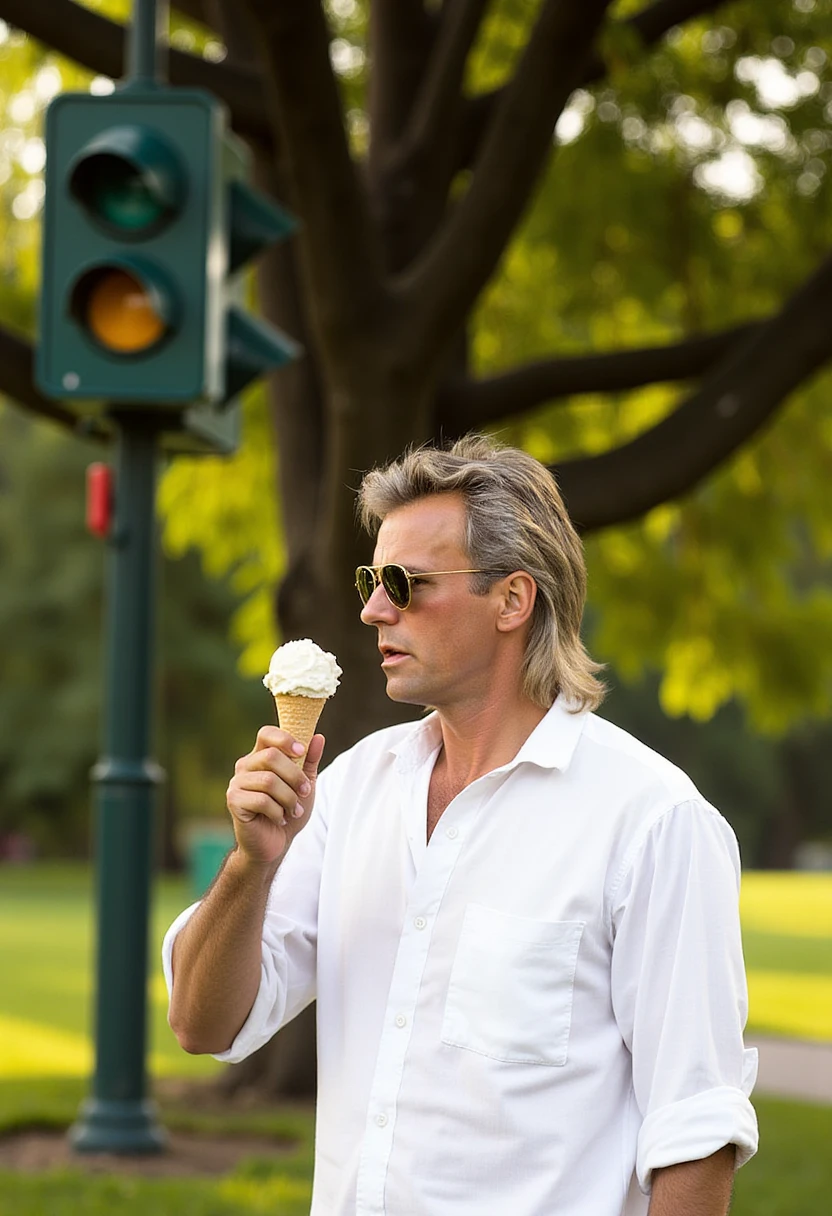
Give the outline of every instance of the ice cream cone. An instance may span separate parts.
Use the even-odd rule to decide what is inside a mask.
[[[274,696],[278,717],[279,726],[292,735],[307,748],[315,732],[316,726],[327,697],[315,698],[281,693]],[[292,758],[297,765],[302,766],[305,760],[306,750],[302,756]]]

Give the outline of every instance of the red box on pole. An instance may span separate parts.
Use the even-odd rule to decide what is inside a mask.
[[[87,467],[86,494],[86,522],[88,530],[94,535],[104,539],[108,537],[111,528],[113,503],[113,477],[111,468],[107,463],[95,462]]]

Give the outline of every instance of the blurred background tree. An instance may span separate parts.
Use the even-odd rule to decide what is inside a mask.
[[[92,444],[71,438],[0,404],[0,723],[0,837],[28,836],[39,855],[88,856],[91,833],[89,771],[98,754],[102,676],[101,663],[103,546],[86,531],[84,517],[84,466],[102,455]],[[229,759],[247,750],[253,733],[269,711],[268,693],[237,672],[235,647],[228,642],[229,621],[237,599],[225,582],[206,578],[194,553],[178,561],[164,561],[160,582],[158,726],[155,754],[166,770],[159,847],[161,861],[169,868],[181,864],[182,830],[189,820],[223,816]]]
[[[352,497],[362,471],[414,441],[489,427],[551,464],[587,540],[591,594],[588,640],[619,686],[604,711],[684,763],[739,829],[748,862],[787,865],[801,836],[829,833],[826,762],[832,679],[832,528],[827,503],[832,464],[830,191],[832,0],[593,0],[577,7],[550,0],[337,0],[291,7],[265,0],[179,0],[172,27],[171,79],[203,84],[228,100],[236,127],[254,149],[260,182],[288,202],[304,221],[297,239],[262,259],[258,291],[268,318],[304,341],[308,356],[248,399],[246,443],[232,460],[179,460],[165,473],[160,500],[169,555],[196,553],[212,578],[226,579],[241,674],[260,675],[279,636],[311,635],[338,654],[347,674],[324,722],[332,753],[398,712],[385,699],[369,632],[358,627],[350,571],[371,549],[352,526]],[[0,0],[4,119],[0,144],[0,390],[37,413],[57,414],[30,385],[32,297],[37,277],[37,221],[43,194],[42,107],[61,88],[109,90],[120,71],[127,0]]]

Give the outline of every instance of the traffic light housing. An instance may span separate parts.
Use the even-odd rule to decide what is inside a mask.
[[[241,304],[240,271],[258,251],[291,231],[295,222],[283,209],[248,185],[247,149],[228,131],[225,107],[203,91],[130,85],[107,96],[61,94],[50,104],[46,121],[46,193],[44,211],[43,266],[36,378],[44,394],[78,404],[80,414],[97,410],[96,402],[165,411],[176,447],[202,446],[225,449],[236,445],[230,400],[256,376],[298,356],[300,347],[280,331],[248,316]]]

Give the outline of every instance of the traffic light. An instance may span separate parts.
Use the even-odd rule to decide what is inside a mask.
[[[130,85],[107,96],[62,93],[49,106],[46,123],[46,187],[37,379],[44,394],[78,403],[101,402],[169,411],[172,430],[212,433],[214,415],[254,377],[298,356],[300,348],[285,334],[247,315],[240,302],[239,271],[261,248],[291,232],[295,222],[284,210],[249,186],[245,147],[227,130],[226,110],[220,101],[201,91]]]

